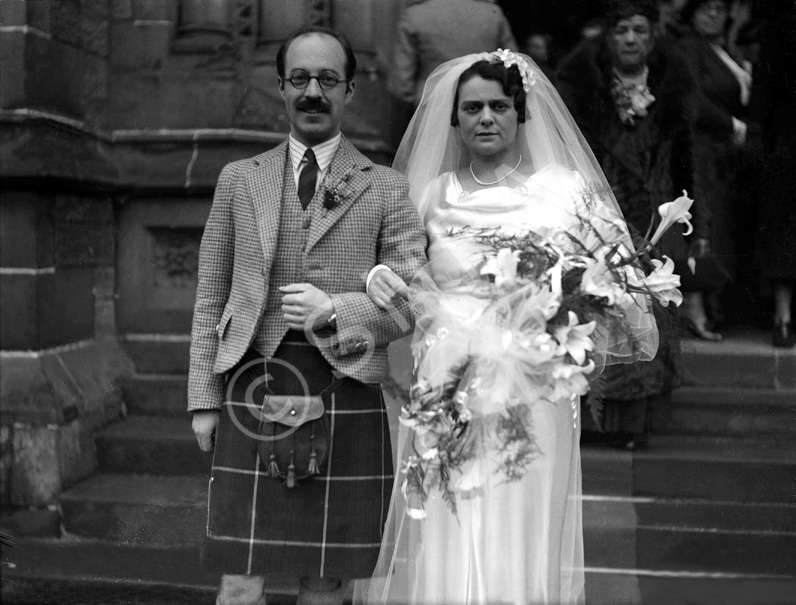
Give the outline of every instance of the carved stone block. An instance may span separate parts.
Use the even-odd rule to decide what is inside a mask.
[[[164,288],[195,291],[197,281],[199,248],[203,231],[201,228],[185,228],[175,229],[161,227],[150,229],[152,236],[154,272],[154,286]]]

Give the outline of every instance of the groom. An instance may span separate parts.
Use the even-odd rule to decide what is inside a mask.
[[[215,450],[208,499],[208,522],[204,557],[209,566],[223,574],[217,604],[265,604],[264,585],[269,576],[290,574],[300,578],[298,603],[341,603],[343,579],[370,576],[377,558],[393,480],[391,449],[384,403],[378,383],[386,368],[386,344],[412,329],[406,302],[387,312],[374,305],[365,292],[365,277],[376,264],[385,263],[406,281],[425,263],[426,237],[422,222],[408,197],[408,184],[400,174],[365,159],[339,132],[343,114],[354,93],[355,56],[347,40],[335,30],[307,26],[285,39],[277,54],[278,85],[291,126],[288,140],[266,153],[227,165],[221,173],[200,249],[199,278],[192,334],[188,395],[194,431],[202,451]],[[258,413],[265,395],[316,395],[332,384],[335,390],[323,398],[330,429],[329,456],[321,472],[293,485],[273,476],[258,455]]]

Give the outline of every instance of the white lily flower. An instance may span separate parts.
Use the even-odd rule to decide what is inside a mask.
[[[581,278],[581,282],[580,286],[581,290],[587,294],[608,299],[608,305],[614,305],[618,299],[623,298],[626,293],[622,285],[616,282],[605,261],[605,250],[599,250],[596,254],[596,259],[588,259],[587,266]]]
[[[555,329],[555,336],[560,344],[558,354],[568,353],[581,366],[585,361],[587,351],[592,351],[594,347],[594,343],[590,337],[596,326],[596,322],[592,321],[585,324],[578,324],[578,317],[574,312],[568,311],[568,325],[559,327]]]
[[[517,267],[520,257],[520,251],[513,251],[507,247],[499,250],[497,256],[489,259],[485,264],[480,271],[481,275],[493,275],[495,280],[495,285],[499,288],[504,286],[510,287],[514,285],[517,275]]]
[[[561,302],[561,294],[552,291],[546,287],[544,287],[534,294],[534,300],[540,309],[545,320],[549,320],[555,316],[559,310]]]
[[[574,395],[581,396],[587,393],[589,389],[589,383],[584,374],[591,373],[595,367],[594,360],[590,360],[586,366],[581,366],[570,364],[557,364],[552,370],[552,375],[555,380],[551,397],[553,401],[572,397]]]
[[[682,302],[683,298],[679,289],[680,285],[680,276],[673,273],[674,263],[672,259],[664,256],[665,262],[656,259],[652,259],[654,270],[650,275],[640,280],[632,277],[632,284],[645,289],[655,296],[663,306],[668,306],[669,302],[673,302],[678,307]]]
[[[683,235],[688,236],[693,232],[693,226],[690,222],[692,216],[689,210],[695,200],[688,197],[687,191],[683,189],[683,195],[677,198],[673,201],[662,204],[657,208],[662,220],[650,241],[654,245],[671,226],[676,222],[687,224],[687,228]]]

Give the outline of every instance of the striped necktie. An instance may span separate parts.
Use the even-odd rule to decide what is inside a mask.
[[[298,185],[298,195],[301,203],[302,209],[306,209],[313,197],[315,193],[318,170],[318,165],[313,150],[308,148],[305,153],[304,157],[306,160],[305,164],[299,176]]]

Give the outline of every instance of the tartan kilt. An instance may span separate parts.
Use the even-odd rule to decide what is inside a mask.
[[[288,489],[282,480],[266,476],[266,467],[257,452],[258,413],[266,392],[265,381],[273,394],[318,394],[335,379],[330,364],[301,336],[290,332],[269,361],[250,352],[228,375],[227,395],[217,431],[208,495],[207,535],[203,547],[203,560],[209,570],[226,574],[283,574],[349,578],[370,577],[378,557],[393,484],[393,471],[389,428],[383,396],[379,384],[365,384],[345,376],[334,391],[322,395],[330,426],[330,445],[327,463],[320,475],[300,480],[294,488]]]

